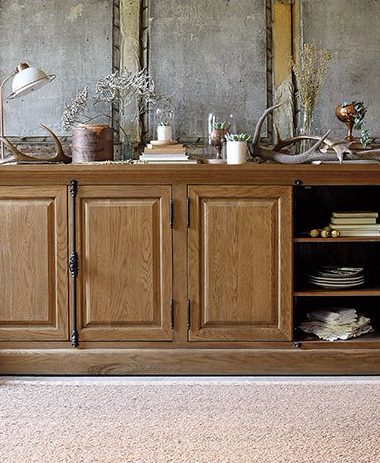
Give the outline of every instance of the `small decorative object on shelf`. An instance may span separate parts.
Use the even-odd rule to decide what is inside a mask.
[[[363,102],[358,102],[354,101],[351,103],[344,102],[336,107],[336,116],[339,120],[347,125],[348,130],[348,134],[345,139],[350,142],[354,142],[356,140],[353,136],[353,129],[360,130],[360,141],[363,146],[366,147],[368,146],[371,140],[368,129],[364,128],[364,118],[366,114],[367,110]]]
[[[211,158],[204,160],[209,163],[226,163],[226,136],[228,132],[236,132],[235,120],[232,114],[228,115],[221,115],[214,113],[209,113],[207,119],[207,143],[205,151],[205,154],[213,156]]]
[[[332,56],[331,52],[325,49],[318,50],[314,43],[305,43],[302,48],[296,61],[291,60],[291,65],[295,76],[297,87],[297,95],[300,107],[303,114],[303,119],[299,131],[301,135],[311,135],[313,113],[315,106],[317,100],[325,79]],[[301,149],[303,150],[307,147],[304,145]],[[303,140],[304,144],[308,140]]]
[[[319,238],[317,237],[326,238],[336,238],[340,236],[340,232],[338,230],[334,230],[329,227],[325,227],[322,229],[312,229],[309,233],[309,235],[313,238]]]
[[[174,115],[172,110],[159,108],[156,111],[157,138],[158,141],[164,141],[162,142],[172,141],[174,137]]]
[[[252,137],[246,133],[236,134],[231,134],[226,134],[227,146],[227,164],[243,164],[247,162],[248,154],[248,144],[252,139]]]
[[[113,160],[113,128],[107,125],[99,124],[81,124],[77,127],[74,127],[72,131],[72,163],[81,163],[99,161]]]

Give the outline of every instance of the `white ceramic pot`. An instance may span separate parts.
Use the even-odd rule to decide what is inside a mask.
[[[247,162],[248,149],[247,142],[243,141],[227,141],[227,164],[243,164]]]
[[[170,126],[159,126],[161,125],[157,126],[157,140],[160,141],[171,141],[172,139],[172,127]]]

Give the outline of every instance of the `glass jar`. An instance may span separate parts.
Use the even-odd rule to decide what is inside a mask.
[[[207,115],[205,127],[205,145],[204,153],[210,163],[222,163],[226,162],[226,133],[236,132],[236,121],[233,114],[228,114],[221,112],[209,112]]]
[[[157,137],[156,140],[162,142],[169,142],[175,139],[174,117],[174,113],[172,109],[158,108],[155,114],[155,121],[156,133]]]

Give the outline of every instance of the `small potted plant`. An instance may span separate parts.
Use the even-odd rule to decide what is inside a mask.
[[[209,139],[210,145],[214,147],[216,151],[216,158],[221,160],[221,155],[223,144],[226,140],[226,135],[229,129],[229,124],[225,121],[221,122],[213,122],[209,130]]]
[[[173,137],[172,124],[173,126],[173,112],[170,110],[161,109],[157,109],[156,113],[157,127],[157,140],[163,142],[172,141]]]
[[[363,102],[358,102],[354,101],[351,103],[344,102],[336,107],[336,115],[338,119],[346,124],[348,129],[348,134],[346,138],[347,141],[353,142],[356,140],[353,136],[353,129],[360,130],[360,141],[362,145],[366,148],[371,142],[371,138],[369,134],[369,130],[365,128],[364,118],[366,114],[367,110]]]
[[[252,139],[252,137],[246,133],[241,133],[239,134],[226,134],[227,144],[227,164],[242,164],[247,162],[248,154],[248,144]]]

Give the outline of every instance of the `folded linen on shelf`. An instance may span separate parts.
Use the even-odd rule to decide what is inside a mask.
[[[322,339],[329,341],[334,341],[340,339],[345,340],[359,336],[373,331],[370,318],[364,316],[357,313],[355,309],[346,309],[326,310],[320,310],[307,313],[307,320],[302,322],[300,325],[300,329],[307,333],[311,333]]]

